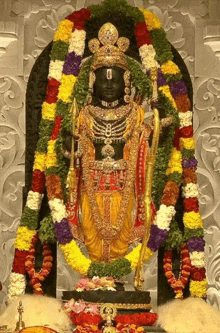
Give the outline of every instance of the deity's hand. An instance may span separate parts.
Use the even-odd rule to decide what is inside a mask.
[[[157,101],[151,101],[151,107],[152,111],[154,107],[155,108],[158,109],[159,113],[160,120],[161,119],[162,119],[166,117],[165,108],[165,106],[161,104]]]

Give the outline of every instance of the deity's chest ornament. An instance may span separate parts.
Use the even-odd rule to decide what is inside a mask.
[[[132,111],[132,104],[130,103],[115,109],[108,110],[97,107],[90,105],[86,108],[87,117],[91,117],[93,123],[92,128],[88,133],[89,138],[96,143],[103,143],[104,145],[101,149],[101,153],[104,158],[113,158],[115,154],[115,151],[112,145],[113,144],[125,143],[131,136],[135,123],[135,107]]]

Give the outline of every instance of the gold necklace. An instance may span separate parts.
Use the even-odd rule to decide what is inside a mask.
[[[100,107],[91,105],[87,105],[85,108],[86,111],[94,117],[104,120],[108,121],[111,120],[117,120],[121,119],[129,114],[129,113],[132,109],[133,106],[132,103],[130,103],[121,106],[117,108],[104,109]]]
[[[93,141],[97,142],[102,142],[105,144],[102,148],[101,153],[104,158],[108,158],[112,159],[115,154],[115,150],[111,144],[119,142],[125,142],[129,139],[134,128],[136,123],[136,117],[137,111],[135,106],[128,112],[130,113],[128,116],[112,122],[96,118],[92,116],[87,107],[84,110],[84,119],[83,124],[88,137]]]
[[[107,122],[103,120],[101,120],[97,121],[94,117],[93,126],[93,131],[94,135],[93,140],[98,143],[99,142],[103,142],[106,146],[102,147],[101,152],[102,156],[106,158],[110,157],[111,158],[115,155],[115,151],[112,145],[111,146],[112,143],[121,142],[125,142],[126,138],[123,137],[126,130],[126,119],[125,117],[123,121],[119,120],[118,120],[111,122]]]

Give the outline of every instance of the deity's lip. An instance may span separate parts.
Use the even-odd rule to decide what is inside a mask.
[[[115,91],[113,90],[106,90],[105,93],[107,95],[111,95],[115,93]]]

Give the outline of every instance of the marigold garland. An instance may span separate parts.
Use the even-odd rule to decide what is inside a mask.
[[[193,167],[194,141],[192,134],[192,128],[185,128],[192,125],[192,113],[190,109],[190,103],[184,87],[180,82],[181,76],[178,68],[172,61],[172,52],[158,18],[152,13],[145,9],[133,8],[123,0],[118,0],[119,5],[117,9],[134,17],[136,24],[135,31],[138,44],[143,63],[146,71],[153,65],[161,68],[159,87],[159,102],[165,106],[167,113],[174,116],[172,125],[163,133],[164,145],[159,147],[156,166],[154,174],[154,181],[153,196],[159,201],[156,206],[160,207],[162,197],[162,203],[167,209],[159,209],[152,227],[146,255],[147,260],[155,252],[168,235],[171,221],[175,212],[174,206],[177,199],[179,190],[180,176],[183,168],[183,190],[185,209],[185,240],[202,237],[202,224],[199,215],[193,215],[198,213],[195,209],[195,203],[190,205],[186,200],[191,198],[197,200],[198,190],[192,170],[190,175],[192,182],[188,182],[189,174],[185,170]],[[42,120],[40,126],[40,139],[35,156],[33,179],[31,191],[42,194],[45,182],[44,171],[48,175],[57,175],[58,183],[64,185],[66,173],[60,152],[62,141],[60,137],[60,130],[67,120],[63,119],[68,113],[74,96],[73,91],[81,108],[85,102],[87,91],[84,86],[80,86],[77,79],[82,56],[84,52],[86,35],[84,22],[92,16],[100,15],[108,8],[116,9],[113,1],[105,0],[102,5],[92,6],[88,9],[82,9],[70,15],[60,23],[54,37],[54,41],[51,53],[51,59],[46,97],[42,107]],[[66,259],[72,268],[77,270],[86,275],[90,266],[91,261],[82,255],[75,241],[67,233],[66,244],[60,245]],[[31,225],[25,215],[30,207],[27,206],[24,212],[23,226],[19,227],[15,243],[15,250],[26,251],[30,249],[32,239],[36,234],[36,230],[28,230],[32,228],[37,229],[38,214],[34,215]],[[65,207],[60,190],[54,188],[50,194],[50,206],[55,227],[62,224],[67,216]],[[10,297],[17,293],[15,289],[16,281],[20,281],[22,286],[19,290],[23,293],[24,289],[23,269],[16,273],[19,263],[23,266],[25,256],[16,252],[18,256],[9,287]],[[191,294],[201,297],[205,297],[205,279],[196,282],[197,277],[203,275],[196,271],[191,286]],[[125,257],[132,269],[136,267],[140,249],[140,245]],[[191,251],[190,256],[194,258],[195,269],[203,269],[204,264],[197,251]],[[174,128],[180,125],[181,129],[179,142],[175,139],[176,156],[171,150],[173,140],[175,132]],[[36,199],[29,201],[32,212],[38,212],[40,205],[39,195],[35,195]],[[81,71],[85,76],[84,83],[88,89],[88,71],[92,62],[92,58],[87,63],[86,71]],[[138,85],[138,77],[136,76],[137,89],[143,94],[144,86]],[[174,83],[178,80],[179,93],[175,92]],[[166,185],[170,180],[174,181],[170,189]],[[69,60],[74,58],[74,66],[70,66]],[[147,86],[146,97],[151,92]],[[47,155],[45,151],[45,146],[48,140]],[[57,115],[61,117],[54,124]],[[170,91],[169,84],[172,90],[173,96]],[[172,195],[172,188],[176,189]],[[180,114],[177,118],[177,109]],[[52,184],[48,181],[48,187]],[[180,164],[182,158],[182,169]],[[144,52],[145,49],[151,52]],[[169,196],[173,198],[168,200]]]
[[[52,266],[53,257],[51,255],[51,251],[49,245],[44,242],[43,245],[43,252],[42,250],[43,260],[42,267],[38,272],[35,268],[35,247],[38,240],[38,235],[35,235],[32,240],[32,243],[25,261],[25,268],[30,278],[30,282],[29,283],[33,288],[33,293],[38,295],[42,295],[43,291],[41,286],[41,282],[43,282],[49,274],[51,270]]]
[[[191,264],[189,256],[189,252],[186,244],[182,244],[181,247],[181,265],[179,278],[176,278],[172,270],[172,250],[168,250],[164,252],[164,260],[163,258],[164,266],[163,264],[164,272],[168,282],[173,289],[175,293],[175,298],[179,299],[183,299],[183,290],[186,285],[188,282],[191,270]]]

